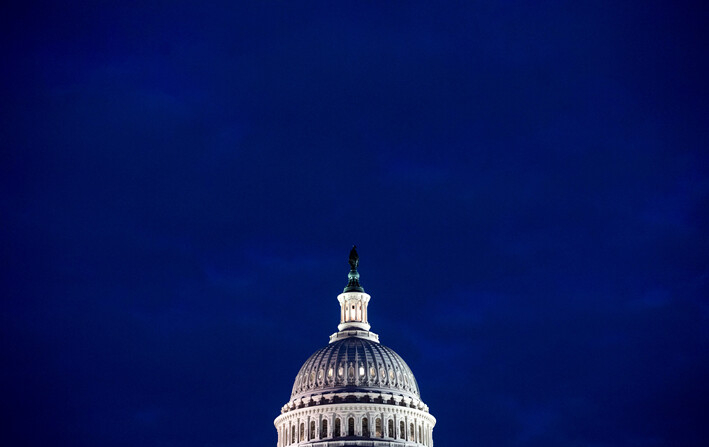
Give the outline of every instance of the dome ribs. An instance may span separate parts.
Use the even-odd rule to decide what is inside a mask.
[[[371,376],[370,369],[373,365],[376,369],[375,363],[376,363],[374,359],[375,355],[372,346],[367,344],[363,344],[365,351],[365,361],[364,365],[365,371],[365,376],[367,385],[372,385],[373,383],[374,377]]]
[[[332,343],[313,353],[304,364],[295,380],[291,397],[291,401],[302,399],[309,402],[314,395],[319,402],[326,403],[329,399],[316,397],[321,394],[332,394],[339,395],[338,391],[348,393],[392,393],[404,397],[419,399],[418,385],[410,369],[403,359],[391,349],[376,342],[362,338],[350,337]],[[332,378],[327,374],[332,367]],[[374,376],[370,373],[374,367]],[[360,367],[364,370],[362,375]]]

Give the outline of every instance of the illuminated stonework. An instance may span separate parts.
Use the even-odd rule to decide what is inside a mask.
[[[386,447],[417,446],[433,446],[432,431],[436,421],[420,398],[418,385],[409,367],[399,355],[389,348],[380,344],[378,335],[369,331],[367,307],[370,299],[359,283],[358,257],[354,247],[350,255],[349,284],[338,298],[341,308],[340,324],[336,333],[330,336],[330,343],[317,351],[307,359],[296,377],[289,402],[281,408],[281,414],[274,421],[278,434],[277,447],[296,446],[331,447],[356,446]]]

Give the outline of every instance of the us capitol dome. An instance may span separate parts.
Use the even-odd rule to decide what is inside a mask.
[[[277,447],[295,446],[332,447],[359,446],[380,447],[433,446],[432,431],[436,421],[421,398],[417,382],[405,361],[393,350],[379,343],[379,336],[369,330],[367,306],[371,298],[360,285],[358,271],[359,257],[354,246],[348,259],[351,269],[348,275],[348,284],[338,298],[340,305],[340,322],[337,333],[331,334],[329,344],[313,353],[305,362],[296,376],[289,401],[281,409],[281,413],[274,421],[278,434]]]

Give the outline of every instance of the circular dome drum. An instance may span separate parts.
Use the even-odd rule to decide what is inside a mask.
[[[375,341],[354,337],[350,337],[335,341],[311,355],[301,368],[296,378],[291,395],[291,400],[310,395],[325,393],[329,391],[374,392],[386,392],[420,399],[418,386],[410,369],[403,359],[391,349]]]

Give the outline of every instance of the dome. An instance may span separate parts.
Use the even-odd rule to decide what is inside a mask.
[[[437,421],[421,398],[418,385],[410,369],[403,359],[391,349],[379,343],[379,336],[370,330],[368,306],[371,296],[365,292],[359,280],[359,257],[354,246],[349,258],[350,269],[347,286],[337,297],[340,306],[338,331],[330,336],[330,343],[312,354],[301,367],[295,379],[290,400],[281,407],[281,414],[273,421],[278,433],[277,447],[297,447],[330,446],[348,447],[367,446],[405,447],[433,447],[432,431]]]
[[[333,342],[312,354],[300,369],[292,389],[291,400],[315,394],[346,391],[357,392],[385,392],[419,399],[419,389],[411,370],[402,358],[391,349],[373,340],[356,337],[348,337]]]

